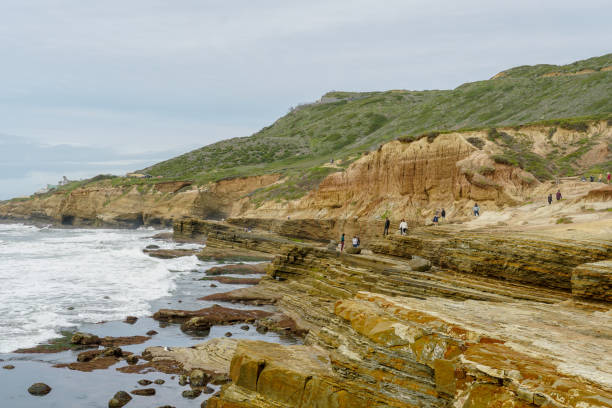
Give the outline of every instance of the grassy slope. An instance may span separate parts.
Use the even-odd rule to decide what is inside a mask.
[[[563,66],[545,65],[519,67],[508,70],[498,79],[464,84],[453,90],[429,91],[394,91],[361,93],[333,92],[325,96],[343,99],[338,102],[306,106],[290,113],[250,137],[230,139],[201,148],[143,170],[155,176],[159,175],[169,178],[188,178],[203,182],[235,176],[259,174],[269,172],[281,172],[289,176],[289,182],[281,196],[287,198],[300,195],[333,169],[318,167],[331,159],[349,159],[365,151],[375,149],[379,144],[400,137],[411,136],[434,130],[447,130],[515,125],[558,118],[585,117],[605,117],[612,112],[612,71],[598,71],[602,68],[612,65],[612,53]],[[583,69],[592,69],[599,72],[585,75],[542,77],[545,73],[556,72],[572,73]]]
[[[500,78],[464,84],[453,90],[369,92],[365,93],[331,92],[325,96],[340,99],[333,103],[307,105],[290,113],[250,137],[237,138],[219,142],[157,164],[142,171],[165,179],[191,179],[200,183],[231,177],[277,172],[288,176],[286,183],[257,191],[253,200],[297,198],[314,187],[328,174],[338,169],[320,166],[332,159],[342,159],[345,166],[364,152],[375,149],[382,143],[398,138],[409,139],[429,131],[444,131],[471,128],[488,128],[537,122],[561,118],[612,118],[612,71],[599,71],[612,65],[612,53],[563,66],[543,65],[518,67],[505,71]],[[543,170],[538,158],[533,158],[536,165],[528,166],[541,179],[569,169],[561,165]],[[110,182],[114,185],[156,183],[156,178],[148,180],[113,178]],[[548,77],[541,76],[551,72],[571,73],[591,68],[597,72],[591,74]],[[524,156],[511,142],[505,145],[510,160]],[[560,127],[579,125],[584,119],[554,123]],[[91,179],[61,189],[68,191],[97,180]]]

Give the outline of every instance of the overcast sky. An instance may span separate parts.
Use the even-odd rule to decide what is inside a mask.
[[[501,70],[518,65],[544,63],[563,64],[612,51],[612,3],[608,0],[561,1],[401,0],[282,1],[128,0],[1,0],[0,5],[0,199],[29,193],[64,174],[76,178],[140,168],[155,161],[225,138],[250,135],[286,113],[290,106],[316,99],[329,90],[448,89],[465,82],[489,78]]]

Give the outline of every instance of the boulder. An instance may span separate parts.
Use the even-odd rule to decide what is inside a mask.
[[[360,254],[361,252],[361,248],[357,247],[357,248],[350,246],[351,247],[346,247],[344,250],[345,253],[350,254]]]
[[[148,336],[152,336],[158,334],[158,332],[154,330],[150,330],[146,333]]]
[[[126,323],[130,324],[134,324],[138,319],[138,317],[134,316],[127,316],[124,321]]]
[[[413,256],[413,258],[406,262],[408,263],[412,270],[416,271],[423,272],[427,271],[431,269],[431,262],[426,259],[417,256]]]
[[[120,408],[127,404],[132,398],[127,392],[123,391],[118,391],[109,402],[108,405],[109,408]]]
[[[6,365],[2,367],[4,369],[11,370],[15,368],[15,366],[13,365],[8,364],[10,365]]]
[[[576,267],[572,272],[571,280],[572,290],[572,296],[579,298],[605,302],[612,302],[612,260],[603,261],[583,264]]]
[[[148,385],[152,383],[152,381],[146,379],[142,379],[138,381],[138,384],[144,386]]]
[[[143,389],[137,389],[130,392],[134,395],[143,396],[151,396],[155,395],[156,391],[155,389],[151,388],[145,388]]]
[[[101,343],[101,339],[98,336],[88,333],[77,332],[72,335],[70,342],[77,345],[97,345]]]
[[[199,389],[193,389],[189,390],[186,390],[182,392],[182,396],[185,398],[192,399],[194,399],[201,395],[202,391]]]
[[[32,395],[39,396],[43,396],[47,394],[52,390],[51,387],[44,383],[35,383],[28,388],[28,392]]]
[[[193,369],[195,370],[192,370],[189,376],[190,382],[191,385],[196,387],[199,386],[203,386],[207,384],[209,380],[209,376],[202,370],[198,369]]]
[[[329,250],[333,250],[333,251],[337,250],[338,244],[335,240],[330,240],[330,241],[327,246],[328,251]]]
[[[165,380],[161,379],[158,379],[154,380],[154,383],[158,385],[161,385],[165,383]]]
[[[131,365],[137,364],[139,360],[138,356],[137,356],[133,354],[128,356],[127,355],[126,359],[125,359],[128,364]]]

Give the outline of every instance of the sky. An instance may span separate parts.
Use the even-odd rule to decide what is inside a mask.
[[[29,194],[48,183],[56,183],[63,175],[76,179],[103,173],[122,174],[223,139],[250,135],[285,114],[291,106],[315,100],[330,90],[363,91],[397,89],[451,89],[466,82],[486,79],[509,67],[542,63],[563,64],[612,52],[612,3],[608,0],[563,1],[405,0],[214,1],[198,0],[108,0],[96,2],[77,0],[1,0],[0,5],[0,199]]]

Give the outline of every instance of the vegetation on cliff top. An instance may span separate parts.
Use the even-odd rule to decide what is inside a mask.
[[[563,66],[545,65],[517,67],[506,71],[496,79],[463,84],[452,90],[366,92],[331,92],[325,95],[323,102],[300,106],[272,124],[251,136],[223,141],[198,149],[142,170],[153,175],[168,178],[189,178],[199,182],[213,181],[228,177],[276,172],[287,175],[297,191],[286,193],[293,198],[305,190],[299,187],[299,179],[309,175],[308,187],[334,169],[322,171],[320,166],[332,159],[350,161],[366,151],[374,150],[382,143],[398,138],[413,138],[426,132],[507,126],[554,120],[560,126],[580,126],[584,121],[563,121],[558,118],[588,117],[592,119],[608,117],[612,110],[612,71],[604,69],[612,66],[612,54],[601,56]],[[589,74],[546,76],[552,73],[574,73],[591,69]],[[549,172],[539,171],[539,177],[545,177]]]

